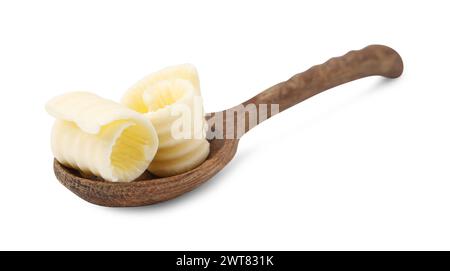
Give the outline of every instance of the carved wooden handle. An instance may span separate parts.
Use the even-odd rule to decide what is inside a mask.
[[[298,74],[286,81],[275,85],[243,103],[243,105],[254,104],[257,106],[261,104],[279,104],[279,112],[280,112],[317,94],[323,91],[342,84],[358,79],[369,76],[378,75],[390,78],[395,78],[401,76],[403,69],[403,63],[399,54],[394,50],[386,46],[380,45],[371,45],[356,51],[351,51],[344,55],[339,57],[333,58],[322,64],[314,66],[304,72]],[[248,124],[248,114],[245,114],[246,118],[245,122]],[[249,125],[246,125],[246,131],[249,131]],[[265,119],[259,118],[260,122]]]

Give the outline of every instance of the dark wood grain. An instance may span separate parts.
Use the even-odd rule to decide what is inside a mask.
[[[54,172],[59,181],[78,196],[92,203],[105,206],[139,206],[152,204],[168,200],[176,197],[194,189],[208,180],[228,164],[235,155],[239,141],[239,139],[211,139],[211,151],[206,161],[196,168],[188,172],[174,176],[162,178],[158,178],[146,172],[136,181],[129,183],[116,183],[90,178],[82,177],[79,172],[61,165],[58,161],[54,160]],[[352,51],[341,57],[333,58],[322,64],[315,66],[304,72],[296,75],[284,82],[275,85],[243,103],[245,105],[252,104],[279,104],[280,112],[310,97],[335,86],[368,76],[378,75],[390,78],[395,78],[401,75],[403,70],[403,63],[399,54],[389,47],[378,45],[372,45],[358,51]],[[245,121],[248,124],[248,114],[243,114]],[[213,114],[222,114],[227,110]],[[252,128],[247,126],[246,132]],[[228,120],[224,120],[225,127]]]

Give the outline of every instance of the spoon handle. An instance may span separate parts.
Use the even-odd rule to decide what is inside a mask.
[[[343,56],[332,58],[322,64],[314,66],[304,72],[295,75],[288,80],[273,86],[243,103],[243,105],[253,104],[257,106],[261,104],[278,104],[280,112],[315,95],[333,87],[358,79],[370,76],[377,75],[383,76],[389,78],[395,78],[401,76],[403,69],[403,63],[399,54],[394,50],[389,47],[382,45],[371,45],[359,50],[349,52]],[[246,125],[245,132],[246,132],[255,126],[250,125]],[[245,114],[246,118],[245,123],[248,123],[248,114]],[[259,122],[267,119],[258,117]],[[270,113],[267,118],[271,117]]]

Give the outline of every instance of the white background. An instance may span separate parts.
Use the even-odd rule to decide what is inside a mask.
[[[0,108],[1,112],[0,249],[35,249],[256,250],[381,250],[450,249],[450,126],[449,51],[448,27],[450,23],[447,1],[307,1],[278,1],[0,1]],[[221,173],[195,191],[166,203],[140,208],[104,208],[85,202],[60,185],[53,174],[49,137],[53,120],[44,110],[44,103],[53,96],[72,90],[92,91],[104,97],[118,100],[126,89],[143,76],[168,65],[189,62],[197,66],[200,75],[206,111],[218,111],[240,103],[268,87],[329,58],[374,43],[390,45],[402,55],[405,65],[404,75],[395,81],[372,77],[345,85],[319,95],[271,119],[249,133],[241,140],[236,157]]]

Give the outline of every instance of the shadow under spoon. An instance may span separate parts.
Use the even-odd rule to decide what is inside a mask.
[[[359,50],[349,52],[342,56],[333,58],[322,64],[314,66],[302,73],[297,74],[288,80],[273,86],[241,104],[232,108],[219,112],[208,114],[208,122],[214,129],[215,138],[210,141],[210,153],[208,158],[199,166],[185,173],[173,176],[161,178],[151,175],[148,171],[135,181],[127,183],[117,183],[84,177],[76,170],[65,167],[54,159],[54,171],[57,178],[64,186],[83,199],[87,201],[98,205],[115,207],[138,206],[148,205],[172,199],[194,189],[211,178],[229,163],[236,153],[240,137],[259,123],[265,120],[265,116],[257,116],[261,112],[257,110],[252,112],[251,108],[256,107],[246,105],[252,104],[256,106],[266,104],[278,104],[281,112],[294,105],[327,89],[361,78],[376,75],[392,78],[400,77],[403,70],[403,63],[399,54],[391,48],[381,45],[371,45]],[[259,118],[255,124],[251,118],[253,113]],[[233,112],[233,118],[226,118],[226,112]],[[246,124],[242,131],[238,130],[239,123]],[[270,112],[266,118],[271,118],[274,112]]]

